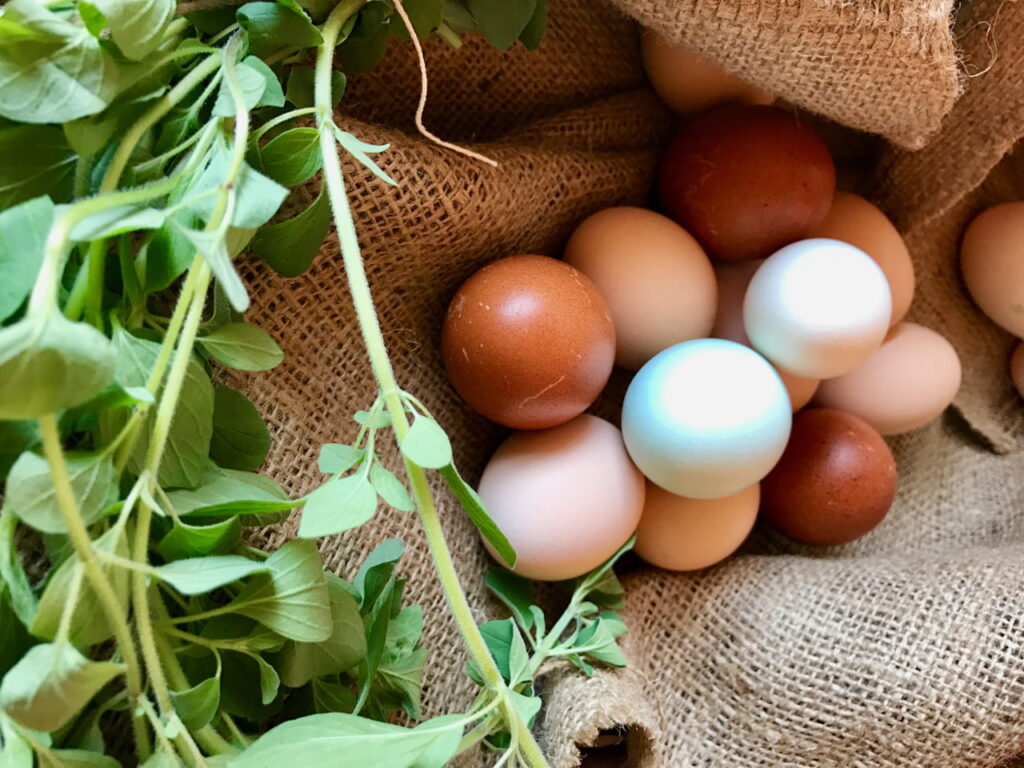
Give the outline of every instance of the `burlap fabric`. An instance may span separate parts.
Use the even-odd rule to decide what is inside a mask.
[[[626,728],[632,764],[643,766],[993,766],[1024,750],[1024,459],[1011,451],[1024,431],[1024,410],[1005,383],[1007,340],[963,299],[955,265],[957,234],[979,205],[1024,194],[1007,167],[983,183],[1024,127],[1024,4],[974,1],[959,23],[965,90],[932,145],[918,153],[887,149],[868,189],[907,233],[920,279],[912,317],[949,335],[965,363],[965,387],[956,409],[931,427],[894,441],[903,479],[896,505],[883,526],[857,543],[824,551],[802,548],[760,529],[737,558],[693,576],[626,565],[629,670],[585,677],[556,671],[543,680],[547,707],[539,734],[554,766],[577,765],[577,743],[591,743],[602,728]],[[492,258],[519,252],[557,254],[574,225],[588,213],[610,204],[648,202],[651,176],[672,122],[644,85],[635,23],[596,0],[553,0],[549,34],[539,52],[498,54],[474,39],[456,53],[437,43],[426,47],[433,91],[426,122],[445,138],[468,142],[501,162],[496,170],[430,145],[409,131],[418,82],[409,50],[394,44],[380,69],[352,83],[343,120],[363,139],[393,143],[379,162],[402,186],[392,191],[352,164],[346,165],[361,242],[400,381],[433,409],[455,439],[458,460],[474,479],[503,433],[462,406],[442,374],[437,335],[448,299],[461,280]],[[958,88],[948,2],[881,2],[615,0],[621,7],[795,103],[914,147],[935,130]],[[276,438],[267,469],[297,494],[317,484],[316,451],[321,442],[352,439],[351,412],[369,405],[375,394],[347,293],[336,241],[330,240],[307,276],[286,281],[257,263],[247,267],[255,305],[251,319],[270,331],[287,353],[280,369],[237,380],[268,418]],[[425,606],[431,660],[424,685],[428,714],[464,708],[472,695],[459,638],[446,612],[415,517],[383,509],[371,524],[323,543],[328,565],[349,576],[379,539],[397,535],[407,543],[408,598]],[[460,510],[442,493],[442,516],[461,576],[481,621],[494,610],[479,586],[489,560]],[[294,525],[265,532],[270,545],[292,534]],[[614,393],[599,408],[614,414]]]

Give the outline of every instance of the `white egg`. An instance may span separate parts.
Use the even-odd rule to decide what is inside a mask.
[[[790,402],[785,386],[773,366],[758,353],[735,342],[716,339],[701,339],[680,343],[659,353],[642,367],[629,386],[623,403],[622,430],[628,452],[639,469],[653,482],[671,493],[701,499],[729,496],[761,480],[777,462],[786,446],[792,422]]]
[[[853,369],[879,347],[889,326],[892,302],[890,288],[884,273],[872,258],[856,247],[836,240],[817,238],[797,242],[783,248],[768,258],[751,279],[744,302],[744,326],[753,346],[778,366],[797,376],[822,379],[839,376]]]

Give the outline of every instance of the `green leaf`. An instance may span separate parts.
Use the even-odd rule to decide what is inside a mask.
[[[158,481],[163,488],[195,488],[204,480],[208,467],[208,457],[212,432],[214,397],[213,387],[208,376],[196,360],[192,360],[188,365],[178,406],[172,420],[162,461],[158,473]],[[159,354],[160,344],[137,337],[120,328],[114,331],[113,345],[117,355],[117,367],[114,378],[125,389],[145,386]],[[113,439],[129,418],[125,411],[107,411],[100,414],[100,433],[105,442]],[[145,464],[149,444],[144,439],[139,441],[129,459],[129,468],[136,474],[140,473]],[[149,408],[144,424],[143,435],[151,435],[156,411]]]
[[[403,5],[418,38],[423,39],[428,37],[443,22],[443,0],[404,0]],[[408,40],[409,36],[403,24],[396,18],[393,23],[394,33],[399,39]]]
[[[357,700],[350,690],[341,684],[322,679],[313,679],[311,683],[311,691],[315,710],[320,713],[329,712],[337,712],[352,713]]]
[[[0,684],[0,704],[11,719],[25,727],[46,732],[54,731],[62,727],[87,704],[95,694],[122,671],[122,665],[107,662],[92,662],[70,645],[41,644],[33,647],[5,676]]]
[[[428,469],[440,469],[452,464],[452,450],[450,440],[442,428],[433,419],[423,416],[417,416],[414,421],[409,431],[400,441],[400,448],[403,455],[413,463]]]
[[[43,249],[54,215],[54,205],[48,197],[38,197],[10,209],[0,212],[0,321],[5,320],[20,308],[34,284],[42,262]]]
[[[404,553],[404,544],[398,539],[390,538],[384,540],[376,546],[363,562],[353,582],[353,586],[360,597],[360,601],[364,611],[375,601],[380,592],[381,586],[392,576],[396,564]]]
[[[226,555],[183,559],[175,561],[156,568],[156,576],[166,582],[184,595],[195,595],[209,592],[257,573],[267,573],[271,571],[270,561],[258,561],[235,555]]]
[[[0,679],[17,662],[33,643],[32,639],[24,626],[15,613],[7,586],[4,582],[0,580]],[[360,622],[360,635],[362,632],[362,627]],[[4,765],[0,760],[0,768]]]
[[[350,77],[371,70],[383,56],[387,47],[389,22],[391,10],[384,2],[368,2],[360,13],[353,29],[346,39],[337,49],[337,56],[344,70]]]
[[[533,602],[533,587],[530,581],[505,570],[499,569],[492,569],[486,575],[484,579],[485,586],[493,592],[510,610],[519,626],[526,630],[532,629],[534,623],[534,617],[531,611],[531,606]]]
[[[389,427],[391,423],[390,417],[386,409],[375,413],[363,410],[356,411],[353,418],[360,425],[372,429],[377,429]]]
[[[173,16],[175,8],[175,0],[91,0],[92,4],[104,15],[111,31],[111,37],[113,41],[127,58],[136,61],[140,60],[153,53],[162,42],[166,27]]]
[[[626,666],[626,659],[618,645],[612,629],[604,620],[599,618],[581,631],[575,640],[574,649],[577,654],[611,666],[622,667]]]
[[[287,499],[282,489],[272,479],[252,473],[211,467],[203,476],[200,485],[194,489],[168,492],[168,498],[175,512],[181,516],[212,517],[230,515],[259,515],[287,511],[302,502]]]
[[[340,444],[324,444],[320,450],[318,458],[318,469],[325,474],[340,474],[358,464],[364,455],[365,451],[350,445]]]
[[[251,249],[254,254],[268,263],[276,272],[285,277],[297,277],[308,269],[324,241],[330,228],[331,214],[328,198],[322,189],[314,202],[297,216],[269,225],[260,230],[251,243]]]
[[[308,496],[302,512],[298,535],[305,539],[310,539],[333,535],[362,525],[374,516],[377,505],[377,494],[367,477],[361,472],[354,475],[330,480]]]
[[[16,126],[0,129],[0,208],[8,208],[37,197],[48,196],[53,200],[60,202],[67,201],[71,194],[76,157],[61,130],[53,126]]]
[[[257,56],[264,57],[283,48],[305,49],[318,46],[322,41],[322,37],[306,16],[284,5],[273,2],[249,2],[237,9],[238,24],[248,33],[250,50]]]
[[[513,639],[518,633],[518,629],[511,619],[487,621],[480,626],[480,632],[498,668],[507,683],[511,678],[511,670],[510,661]]]
[[[142,205],[125,205],[107,208],[81,220],[71,229],[71,240],[78,242],[83,242],[115,236],[121,233],[160,228],[163,224],[166,217],[162,211]]]
[[[536,0],[536,4],[532,15],[528,23],[519,36],[520,40],[528,50],[535,50],[539,48],[543,37],[546,31],[548,12],[548,0]]]
[[[41,639],[51,641],[55,639],[65,607],[70,598],[74,575],[81,562],[76,554],[72,554],[52,573],[40,600],[35,618],[30,627],[31,634]],[[114,632],[101,603],[88,579],[83,576],[82,586],[71,617],[70,638],[77,647],[84,648],[100,643],[112,637]],[[129,571],[101,562],[100,567],[109,581],[118,604],[127,616],[129,601]],[[128,558],[130,553],[126,537],[117,535],[119,530],[111,529],[94,542],[95,549]]]
[[[277,696],[280,686],[280,678],[276,669],[263,659],[259,654],[252,653],[248,654],[256,663],[259,669],[259,675],[261,698],[261,703],[265,706],[269,705]]]
[[[346,764],[379,768],[410,768],[417,766],[428,767],[416,762],[439,742],[451,746],[451,731],[456,731],[461,739],[462,732],[449,717],[440,724],[430,721],[409,729],[344,713],[323,713],[288,721],[271,729],[229,763],[230,768],[270,768],[291,763],[296,758],[296,745],[301,745],[301,763],[309,768],[325,768],[338,764],[339,756],[343,756]],[[435,763],[429,768],[440,768],[444,763]]]
[[[264,146],[255,151],[258,169],[275,181],[286,186],[296,186],[310,179],[322,166],[322,157],[320,149],[320,130],[309,127],[298,127],[283,132],[274,137]]]
[[[387,504],[401,511],[414,511],[415,506],[404,484],[391,472],[375,461],[370,469],[369,477],[372,487]]]
[[[297,688],[314,679],[347,671],[356,665],[365,657],[366,643],[363,624],[358,604],[340,578],[327,572],[326,577],[330,601],[332,634],[329,638],[319,643],[291,642],[284,646],[279,662],[282,681],[289,687]]]
[[[268,84],[263,72],[251,65],[250,61],[246,60],[237,64],[235,68],[236,80],[241,91],[246,109],[250,111],[258,105],[267,88]],[[212,113],[214,117],[233,117],[236,113],[236,108],[226,77],[222,79]]]
[[[37,611],[37,602],[26,574],[18,555],[16,538],[17,528],[17,518],[8,512],[0,511],[0,581],[6,588],[12,609],[20,622],[26,627],[32,624]]]
[[[417,726],[415,730],[420,731],[437,730],[440,737],[417,758],[410,768],[442,768],[448,765],[459,751],[463,733],[463,729],[455,726],[465,717],[460,714],[452,714],[439,716]]]
[[[287,543],[269,557],[265,564],[270,571],[269,575],[261,575],[249,582],[230,605],[234,612],[252,618],[286,638],[306,642],[321,642],[330,637],[332,631],[330,602],[321,559],[314,543],[310,541],[294,540]]]
[[[286,100],[298,108],[304,108],[313,107],[315,103],[314,92],[315,73],[313,69],[301,66],[296,66],[290,70],[285,91]],[[343,97],[347,82],[347,78],[343,72],[335,70],[331,75],[331,98],[332,106],[337,106]]]
[[[228,251],[223,235],[214,231],[202,231],[180,226],[173,219],[172,222],[178,230],[203,257],[233,307],[240,312],[247,311],[249,304],[249,297],[244,284],[234,267],[232,257]]]
[[[32,747],[16,729],[10,720],[0,709],[0,743],[3,747],[0,751],[0,768],[34,768],[35,758]]]
[[[255,170],[249,165],[243,164],[238,181],[234,186],[235,205],[230,224],[238,228],[252,229],[260,227],[272,218],[288,194],[288,190]],[[207,194],[212,190],[219,189],[224,184],[228,169],[228,152],[223,145],[214,153],[211,160],[189,188],[183,199],[188,200],[196,199],[187,206],[205,221],[209,220],[216,204],[216,195]]]
[[[199,557],[230,552],[239,543],[242,528],[239,518],[232,517],[207,525],[191,525],[183,521],[175,522],[172,529],[157,543],[157,551],[167,561]]]
[[[492,0],[468,0],[467,6],[482,33],[495,48],[503,51],[507,49],[518,39],[532,19],[538,0],[503,0],[499,3]]]
[[[208,678],[195,685],[183,691],[171,691],[170,695],[175,710],[187,728],[192,731],[198,730],[209,724],[217,713],[220,703],[220,674],[216,676]]]
[[[0,483],[6,478],[11,467],[17,458],[25,451],[35,448],[40,440],[36,421],[0,421]]]
[[[265,87],[263,93],[256,106],[279,107],[284,106],[285,102],[284,94],[277,74],[260,58],[256,56],[249,56],[244,59],[243,64],[251,68],[262,75],[265,81]]]
[[[32,452],[25,452],[14,464],[8,478],[4,507],[32,528],[45,533],[67,533],[64,517],[58,503],[48,464],[43,458]],[[83,519],[87,526],[96,522],[117,499],[116,471],[109,457],[102,454],[66,454],[66,462],[69,479]]]
[[[255,470],[262,464],[270,447],[270,436],[265,423],[257,410],[245,395],[228,387],[217,386],[215,390],[215,403],[213,421],[213,433],[210,450],[211,457],[222,467],[237,470]]]
[[[388,623],[383,653],[371,684],[370,702],[376,705],[382,713],[401,707],[412,720],[422,717],[420,699],[424,668],[427,658],[427,650],[417,647],[423,631],[423,614],[420,606],[406,606]]]
[[[397,182],[381,169],[369,156],[370,152],[377,153],[385,151],[390,148],[390,145],[371,145],[363,142],[351,134],[334,126],[335,138],[344,149],[379,179],[393,186],[398,186]]]
[[[121,763],[112,757],[92,751],[77,749],[55,749],[50,753],[61,768],[121,768]]]
[[[536,717],[542,706],[542,700],[539,696],[531,695],[526,695],[513,690],[508,691],[513,704],[528,727],[532,728],[535,722]]]
[[[114,58],[89,31],[52,12],[34,0],[8,0],[0,17],[0,37],[6,42],[0,49],[0,116],[24,123],[61,123],[100,112],[110,103],[119,86],[119,68]]]
[[[477,529],[491,545],[504,563],[510,568],[514,567],[516,562],[516,553],[507,538],[490,516],[477,492],[461,477],[454,465],[450,464],[440,469],[440,473],[443,479],[467,513],[471,521]]]
[[[162,227],[154,232],[144,246],[142,252],[145,268],[143,287],[145,294],[164,290],[189,267],[195,255],[196,250],[189,239],[182,233],[183,229],[195,229],[201,226],[201,221],[195,216],[179,211]],[[169,202],[173,204],[179,202],[172,197]]]
[[[477,26],[476,22],[465,6],[464,0],[460,3],[459,0],[444,0],[444,21],[452,30],[458,34],[464,34],[476,30]]]
[[[245,322],[230,324],[217,329],[205,336],[199,337],[199,342],[210,355],[226,366],[239,370],[250,371],[262,371],[274,368],[283,360],[284,354],[278,345],[263,329]]]
[[[27,317],[12,325],[0,329],[0,419],[23,419],[36,418],[79,405],[95,396],[108,384],[114,372],[116,361],[113,346],[105,336],[90,325],[68,321],[60,312],[53,310],[40,319]]]

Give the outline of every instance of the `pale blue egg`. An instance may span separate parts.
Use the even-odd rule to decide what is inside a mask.
[[[672,493],[702,499],[729,496],[759,481],[774,467],[786,447],[793,419],[786,388],[772,365],[758,353],[735,342],[717,339],[700,339],[680,343],[659,353],[642,367],[629,386],[623,403],[622,430],[627,449],[636,466],[653,482]]]

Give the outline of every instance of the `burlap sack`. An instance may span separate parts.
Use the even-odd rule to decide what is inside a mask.
[[[884,525],[860,542],[825,551],[805,549],[759,529],[738,557],[698,575],[670,574],[627,563],[628,670],[586,678],[557,671],[544,680],[546,712],[539,734],[555,767],[578,765],[577,744],[591,744],[602,729],[620,727],[630,746],[630,764],[645,766],[991,766],[1024,750],[1024,514],[1024,458],[1004,454],[1022,434],[1022,407],[1005,384],[1006,339],[973,310],[960,291],[955,264],[957,234],[978,205],[1019,192],[999,177],[980,185],[1021,131],[1024,4],[974,1],[960,26],[966,69],[992,68],[971,80],[932,148],[913,154],[892,150],[881,161],[872,191],[908,235],[920,279],[913,317],[948,334],[965,362],[965,388],[956,410],[931,427],[894,441],[903,478],[897,504]],[[440,320],[453,289],[481,263],[516,252],[558,253],[570,230],[585,214],[614,203],[645,203],[656,158],[672,122],[643,84],[635,24],[595,0],[553,0],[549,34],[539,52],[499,54],[471,39],[460,53],[428,45],[433,95],[426,122],[446,138],[470,142],[502,163],[496,170],[432,146],[409,132],[418,80],[408,50],[394,44],[382,68],[352,84],[344,117],[362,139],[392,142],[380,163],[402,186],[396,191],[384,187],[356,165],[347,165],[357,225],[400,383],[423,399],[455,438],[458,461],[474,479],[503,433],[463,407],[443,376],[437,347]],[[736,71],[793,101],[912,146],[935,127],[956,89],[946,3],[917,7],[901,2],[863,4],[786,2],[687,3],[615,0],[637,16],[667,26],[667,9],[677,9],[678,34],[706,50],[735,50]],[[248,265],[256,321],[276,337],[288,356],[279,370],[237,380],[266,415],[275,434],[268,470],[298,494],[318,482],[314,461],[319,443],[352,438],[351,414],[375,397],[347,294],[336,241],[330,241],[310,273],[296,280],[282,280],[261,264]],[[428,714],[465,708],[472,695],[460,639],[447,615],[415,517],[383,509],[371,524],[323,543],[328,564],[348,576],[380,538],[399,535],[407,544],[408,598],[423,605],[428,617],[425,642],[432,650],[424,696]],[[442,492],[442,516],[461,575],[481,621],[495,608],[482,593],[479,576],[490,563],[467,520]],[[832,11],[832,27],[811,24],[811,6]],[[270,545],[293,533],[294,525],[265,532]],[[614,413],[614,393],[598,409]]]

